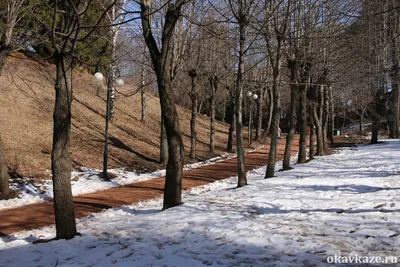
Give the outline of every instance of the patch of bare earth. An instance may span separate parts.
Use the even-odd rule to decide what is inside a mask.
[[[20,59],[23,55],[17,54],[8,59],[5,70],[0,78],[0,131],[4,144],[6,159],[11,171],[17,176],[44,178],[49,178],[50,160],[52,145],[52,117],[54,105],[54,66],[45,62],[39,62],[27,59]],[[115,103],[115,119],[110,123],[109,168],[122,167],[134,169],[138,171],[150,171],[162,168],[159,164],[160,112],[159,98],[148,92],[147,97],[147,121],[140,122],[141,114],[140,95],[136,94],[130,97],[117,96]],[[101,170],[103,157],[106,96],[106,85],[95,82],[91,74],[81,71],[73,74],[74,98],[72,106],[71,153],[74,167],[84,166]],[[198,144],[197,160],[204,160],[224,153],[228,137],[228,124],[216,122],[216,146],[215,153],[209,153],[208,149],[209,137],[209,118],[199,114],[197,134]],[[190,149],[190,111],[183,108],[178,107],[180,121],[185,148],[185,163],[192,163],[188,156]],[[136,88],[134,84],[129,82],[119,90],[132,92]]]

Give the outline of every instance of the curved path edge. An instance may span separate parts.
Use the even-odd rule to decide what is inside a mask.
[[[87,194],[81,195],[74,197],[75,213],[76,218],[80,218],[111,208],[119,207],[123,205],[131,205],[143,201],[154,199],[163,195],[164,181],[164,177],[144,181]],[[17,232],[50,225],[54,224],[55,220],[54,215],[53,202],[44,202],[46,203],[33,204],[11,209],[0,211],[0,234],[7,235]],[[182,190],[188,190],[194,187],[200,186],[237,175],[237,157],[225,160],[209,165],[203,166],[193,169],[183,171]],[[268,160],[268,147],[264,146],[254,152],[250,152],[245,155],[246,168],[249,171],[266,165]],[[277,160],[283,159],[285,142],[281,142],[278,146]],[[297,140],[293,142],[292,151],[292,155],[298,153],[298,144]]]

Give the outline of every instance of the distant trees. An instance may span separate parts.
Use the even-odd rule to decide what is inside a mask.
[[[197,130],[196,119],[199,112],[208,113],[210,117],[209,152],[214,153],[215,119],[221,118],[230,123],[227,150],[234,151],[234,133],[236,133],[236,144],[238,187],[246,186],[247,181],[244,157],[243,123],[249,114],[243,93],[249,91],[258,94],[256,118],[256,140],[262,141],[263,131],[271,136],[266,179],[275,176],[278,134],[285,114],[287,135],[283,166],[283,170],[290,169],[291,152],[296,130],[300,133],[298,163],[306,163],[308,147],[310,160],[316,155],[324,155],[328,140],[333,140],[334,114],[350,112],[358,118],[361,132],[365,119],[373,119],[371,143],[377,143],[380,126],[388,124],[391,138],[399,138],[400,28],[400,11],[396,0],[361,0],[350,3],[330,0],[268,1],[241,0],[209,1],[190,0],[156,1],[142,0],[131,2],[120,11],[132,17],[118,22],[125,23],[135,30],[125,32],[126,37],[140,40],[134,47],[132,62],[140,62],[140,87],[142,111],[141,121],[146,121],[145,91],[146,79],[155,72],[161,108],[160,165],[166,164],[166,175],[163,210],[182,204],[181,196],[184,149],[176,103],[191,108],[191,141],[189,158],[196,159]],[[109,43],[113,35],[113,24],[118,19],[110,14],[113,6],[119,6],[126,1],[55,0],[39,6],[40,0],[5,0],[0,2],[5,11],[1,14],[0,73],[14,42],[41,56],[48,56],[56,66],[54,124],[52,159],[57,238],[72,238],[76,231],[70,180],[71,167],[70,150],[71,104],[73,97],[72,73],[74,65],[85,64],[91,69],[115,69],[114,52]],[[8,173],[0,138],[0,192],[4,198],[8,193]],[[38,11],[33,14],[24,13],[27,7],[34,4]],[[12,42],[16,27],[18,31],[18,41]],[[291,99],[283,103],[282,91]],[[133,24],[133,20],[140,20],[141,25]],[[314,148],[314,132],[318,141]],[[152,69],[144,66],[151,61]]]
[[[13,47],[13,34],[17,23],[21,16],[20,16],[24,9],[24,0],[8,0],[0,2],[0,9],[2,9],[4,13],[0,18],[1,19],[0,30],[1,28],[0,39],[0,76],[2,74],[6,60],[12,51]],[[0,199],[8,198],[10,193],[9,184],[9,177],[8,170],[6,160],[4,156],[2,140],[1,139],[1,133],[0,135]]]
[[[358,10],[361,15],[346,28],[343,45],[339,48],[342,54],[348,55],[346,62],[348,66],[357,66],[357,68],[349,68],[346,73],[341,73],[348,79],[340,81],[343,89],[339,95],[342,117],[347,111],[349,115],[353,114],[358,117],[360,133],[366,127],[364,121],[372,121],[372,134],[371,143],[377,143],[380,129],[389,129],[389,137],[398,139],[399,131],[399,92],[398,88],[399,76],[399,45],[400,41],[399,30],[400,26],[399,17],[399,7],[396,1],[388,0],[382,1],[367,0],[359,2]]]

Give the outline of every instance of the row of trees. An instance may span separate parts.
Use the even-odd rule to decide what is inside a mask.
[[[255,124],[257,141],[270,134],[270,147],[266,178],[274,177],[279,126],[287,131],[283,170],[290,169],[290,154],[296,130],[300,135],[298,163],[306,163],[308,130],[310,141],[316,136],[317,146],[311,141],[308,154],[310,159],[316,155],[323,155],[329,140],[333,141],[336,111],[373,119],[373,142],[377,141],[379,126],[383,118],[390,118],[391,137],[398,137],[399,103],[399,7],[395,0],[378,1],[374,0],[345,1],[317,0],[284,1],[280,0],[226,0],[222,1],[186,0],[165,1],[53,0],[45,3],[40,0],[0,0],[6,11],[2,13],[1,68],[13,49],[33,50],[37,55],[49,57],[56,65],[54,123],[52,165],[57,238],[73,238],[76,234],[75,220],[70,181],[71,164],[70,153],[71,102],[73,98],[72,71],[77,64],[86,65],[91,70],[118,66],[127,76],[132,69],[140,72],[140,86],[142,98],[142,120],[145,121],[145,84],[154,79],[157,86],[162,116],[160,128],[160,164],[166,164],[166,172],[163,210],[181,204],[181,185],[183,166],[183,145],[176,103],[192,109],[190,157],[196,158],[196,114],[207,111],[210,117],[210,152],[214,150],[215,119],[217,115],[230,123],[227,149],[232,151],[236,142],[238,188],[247,184],[243,136],[243,118],[249,114],[243,93],[250,91],[258,95]],[[4,197],[8,195],[8,180],[5,160],[0,140],[0,159],[1,191]],[[124,26],[117,52],[113,40],[116,24]],[[36,12],[24,12],[28,9]]]

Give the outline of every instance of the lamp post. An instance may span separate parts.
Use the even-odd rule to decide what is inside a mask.
[[[106,110],[106,114],[104,142],[103,166],[103,179],[110,180],[108,176],[108,137],[109,121],[114,118],[114,107],[115,91],[114,86],[124,86],[124,81],[120,77],[114,80],[115,75],[111,72],[106,81],[107,85],[107,93]],[[102,82],[104,79],[104,75],[100,72],[96,72],[94,75],[95,80]]]
[[[253,105],[253,101],[254,99],[254,103],[258,98],[258,95],[249,91],[247,94],[247,95],[250,100],[250,111],[249,118],[248,135],[249,143],[251,146],[252,142],[252,121]]]

